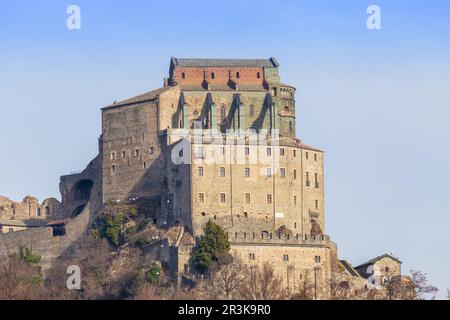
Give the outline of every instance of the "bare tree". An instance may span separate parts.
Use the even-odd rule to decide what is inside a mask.
[[[287,294],[280,278],[276,275],[272,266],[265,262],[262,267],[250,267],[249,272],[245,274],[245,280],[240,290],[240,297],[245,300],[279,300],[287,298]]]
[[[32,300],[39,299],[43,297],[42,285],[41,281],[42,277],[38,268],[30,265],[26,262],[16,255],[12,255],[5,261],[0,262],[0,300]]]
[[[330,281],[330,286],[331,300],[347,300],[354,299],[358,298],[356,297],[352,294],[352,290],[350,282],[346,280],[340,279],[336,279],[334,276]]]
[[[385,279],[382,288],[376,290],[372,290],[369,292],[368,299],[381,300],[423,300],[429,298],[434,300],[439,289],[429,284],[425,272],[411,270],[411,277],[400,276],[396,276]]]
[[[58,300],[71,299],[98,299],[111,297],[112,290],[115,284],[110,272],[110,249],[106,241],[96,239],[90,236],[83,239],[71,250],[65,253],[65,255],[59,258],[50,271],[46,281],[46,287],[49,298]],[[66,271],[69,265],[76,265],[80,267],[82,274],[82,290],[67,290],[66,283],[67,276]]]
[[[307,273],[305,273],[304,277],[303,277],[301,282],[295,293],[291,296],[291,300],[313,300],[314,298],[314,294],[315,288],[312,282],[309,278]]]
[[[421,300],[426,299],[424,298],[430,297],[431,299],[435,299],[437,292],[438,294],[438,289],[434,286],[429,284],[427,279],[427,275],[426,274],[421,272],[422,271],[417,271],[411,270],[411,280],[414,285],[414,287],[416,294],[416,299]]]
[[[238,297],[240,289],[243,286],[245,278],[246,267],[241,261],[238,257],[234,256],[231,263],[224,264],[219,267],[217,272],[215,272],[212,278],[211,282],[211,287],[214,292],[214,296],[219,299],[224,298],[228,300],[236,299]]]

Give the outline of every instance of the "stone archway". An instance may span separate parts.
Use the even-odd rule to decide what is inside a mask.
[[[93,185],[93,181],[88,179],[83,179],[76,183],[73,187],[71,193],[71,200],[74,201],[86,201],[90,199],[90,197]]]

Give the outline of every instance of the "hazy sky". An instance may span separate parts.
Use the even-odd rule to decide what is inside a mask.
[[[392,252],[402,260],[404,274],[413,269],[428,273],[430,281],[441,289],[441,298],[450,283],[450,187],[450,35],[450,2],[446,0],[412,1],[317,0],[303,1],[194,1],[36,1],[2,0],[0,6],[0,194],[19,201],[29,193],[43,199],[50,196],[59,197],[58,183],[60,175],[83,169],[98,152],[97,140],[101,129],[100,108],[116,100],[129,97],[161,86],[168,71],[170,57],[278,58],[283,81],[297,87],[297,133],[303,141],[326,151],[326,229],[338,245],[339,255],[356,265],[385,252]],[[371,31],[366,28],[367,8],[371,3],[381,7],[382,30]],[[81,30],[68,30],[66,9],[71,3],[81,7]]]

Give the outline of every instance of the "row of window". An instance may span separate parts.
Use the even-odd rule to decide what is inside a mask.
[[[244,195],[245,203],[250,204],[251,202],[251,194],[247,193]],[[199,203],[204,203],[205,201],[205,194],[203,193],[199,193],[198,196]],[[225,203],[226,201],[226,193],[221,193],[220,196],[220,201],[221,203]],[[267,194],[266,199],[268,204],[271,204],[272,202],[272,194]],[[315,209],[319,209],[319,201],[317,200],[315,200]],[[297,205],[297,196],[293,196],[293,204],[296,205]]]
[[[253,253],[249,253],[248,258],[251,262],[252,261],[256,260],[256,255]],[[289,262],[289,255],[285,254],[284,256],[283,254],[282,261],[285,262]],[[316,255],[314,258],[315,263],[320,263],[321,261],[321,256]]]
[[[110,160],[114,161],[118,159],[117,155],[118,154],[114,151],[110,153]],[[138,149],[136,148],[133,152],[133,156],[136,157],[136,158],[140,156],[140,149]],[[121,154],[121,158],[124,159],[127,157],[127,151],[122,151]],[[150,155],[154,154],[154,147],[150,147],[149,149],[149,153]]]
[[[186,73],[184,72],[183,71],[181,75],[182,79],[186,79]],[[235,75],[236,78],[239,79],[240,79],[240,72],[236,72]],[[261,73],[259,72],[256,73],[256,78],[260,79],[261,77]],[[215,79],[215,74],[213,71],[211,74],[211,79]]]
[[[204,158],[204,151],[202,146],[197,146],[195,153],[196,158]],[[266,151],[266,155],[271,157],[272,153],[272,148],[267,146]],[[245,157],[250,155],[250,147],[245,147],[244,152]],[[285,156],[286,152],[285,153],[285,148],[280,148],[280,156]],[[221,147],[220,152],[221,150],[221,155],[225,155],[225,147]],[[297,150],[293,149],[293,157],[297,157]],[[309,160],[309,152],[306,152],[305,155],[306,159]],[[318,161],[318,159],[317,154],[314,154],[314,161]]]
[[[319,182],[318,173],[314,173],[314,180],[315,188],[319,188],[320,186]],[[226,168],[224,167],[220,167],[219,170],[219,177],[225,177],[226,175]],[[247,168],[244,168],[244,176],[247,178],[251,176],[251,170],[249,167],[245,167]],[[266,168],[265,176],[268,178],[272,178],[272,168]],[[280,168],[279,174],[280,178],[285,178],[286,176],[286,169],[284,168]],[[308,188],[311,184],[310,178],[310,174],[307,170],[306,175],[306,185]],[[204,167],[198,167],[198,176],[200,177],[204,177]],[[293,170],[293,178],[297,180],[297,170]]]

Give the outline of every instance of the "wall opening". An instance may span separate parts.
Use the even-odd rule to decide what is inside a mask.
[[[85,208],[85,205],[80,205],[82,206],[79,206],[72,212],[71,217],[72,219],[80,215]]]
[[[76,201],[89,200],[91,193],[93,185],[93,181],[86,179],[80,181],[75,184],[72,190],[72,195],[71,200]]]

